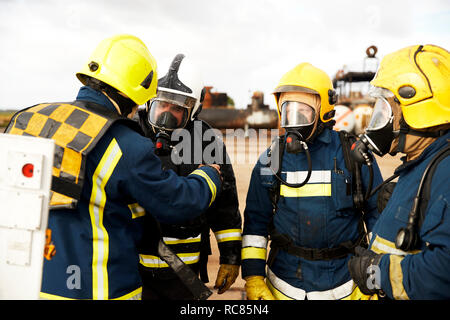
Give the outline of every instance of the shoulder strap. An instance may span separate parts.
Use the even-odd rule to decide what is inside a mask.
[[[271,157],[273,153],[278,152],[278,166],[276,174],[280,176],[282,168],[283,155],[284,153],[285,141],[282,136],[277,136],[274,140],[269,150]],[[275,214],[277,207],[277,203],[279,199],[280,195],[280,181],[277,179],[275,179],[275,183],[269,190],[269,196],[272,204],[273,210],[273,214]],[[273,162],[271,160],[270,165],[271,166]]]
[[[422,225],[423,221],[425,217],[425,213],[431,196],[431,185],[433,176],[437,168],[439,163],[448,156],[450,155],[450,142],[449,140],[446,147],[440,151],[438,155],[436,160],[429,169],[428,173],[424,178],[423,187],[419,196],[421,200],[420,204],[419,213],[419,223],[418,221],[419,229]]]

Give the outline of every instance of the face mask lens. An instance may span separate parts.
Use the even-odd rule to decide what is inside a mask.
[[[376,101],[370,121],[368,127],[367,125],[367,130],[378,130],[386,126],[392,118],[392,110],[390,105],[386,99],[381,97],[379,97]]]
[[[149,120],[150,124],[162,129],[172,130],[184,127],[187,121],[188,117],[188,109],[184,107],[165,101],[153,100],[150,105]]]
[[[301,102],[293,101],[284,101],[281,107],[281,127],[301,127],[310,125],[314,123],[315,117],[315,111],[312,107],[307,104]]]

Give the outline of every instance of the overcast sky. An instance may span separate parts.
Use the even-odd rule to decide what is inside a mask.
[[[327,72],[332,77],[344,64],[361,70],[366,48],[371,45],[377,45],[379,57],[406,46],[416,44],[436,44],[450,50],[450,0],[409,1],[399,0],[356,1],[284,0],[123,0],[0,0],[0,109],[20,109],[40,102],[69,101],[74,99],[80,85],[75,75],[100,40],[115,34],[124,33],[136,35],[144,41],[157,61],[159,76],[164,75],[175,53],[184,53],[195,61],[202,69],[206,83],[234,99],[237,107],[246,107],[254,90],[264,91],[266,102],[274,109],[274,99],[270,94],[283,74],[301,62],[307,61]]]

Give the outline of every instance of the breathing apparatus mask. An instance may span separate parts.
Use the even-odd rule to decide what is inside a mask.
[[[386,89],[374,87],[369,91],[369,95],[377,99],[376,100],[370,121],[364,133],[359,136],[360,139],[353,145],[351,150],[353,158],[360,163],[368,163],[371,159],[368,153],[368,149],[381,157],[391,151],[392,142],[399,136],[398,124],[394,125],[394,114],[392,106],[396,101],[396,99],[392,92]]]
[[[172,132],[177,129],[181,129],[185,127],[189,120],[192,109],[196,102],[195,98],[184,96],[179,94],[161,90],[159,90],[156,98],[150,101],[149,104],[148,121],[156,134],[156,148],[155,152],[159,155],[165,155],[169,154],[171,150],[170,139]]]
[[[156,97],[148,102],[147,109],[148,107],[147,121],[151,126],[154,134],[156,134],[156,148],[155,153],[158,155],[166,155],[170,154],[172,148],[171,141],[171,136],[172,132],[178,129],[183,129],[192,120],[201,108],[203,85],[199,78],[196,70],[192,70],[192,66],[186,65],[187,68],[183,68],[184,73],[182,79],[189,82],[183,83],[179,77],[180,65],[185,56],[182,54],[177,54],[174,58],[170,66],[168,73],[162,78],[158,80],[158,89]]]

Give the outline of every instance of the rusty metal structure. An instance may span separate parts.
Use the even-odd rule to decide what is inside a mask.
[[[343,69],[338,70],[336,74],[332,79],[334,88],[335,88],[338,94],[338,100],[336,105],[345,106],[352,110],[355,120],[355,127],[354,132],[358,134],[362,133],[367,125],[370,119],[375,101],[376,100],[368,95],[369,83],[375,76],[379,61],[376,55],[378,50],[376,46],[372,45],[366,49],[366,56],[363,61],[363,67],[362,71],[355,71],[351,70],[347,71]],[[374,70],[369,70],[367,65],[371,62],[374,63]]]
[[[205,94],[202,111],[199,113],[199,118],[209,123],[213,128],[222,129],[253,128],[257,129],[264,128],[269,129],[278,127],[278,115],[276,110],[270,109],[268,105],[264,104],[264,94],[259,91],[254,92],[251,98],[251,103],[244,109],[237,109],[230,103],[230,99],[226,93],[212,92],[212,87],[208,85],[205,89]]]

